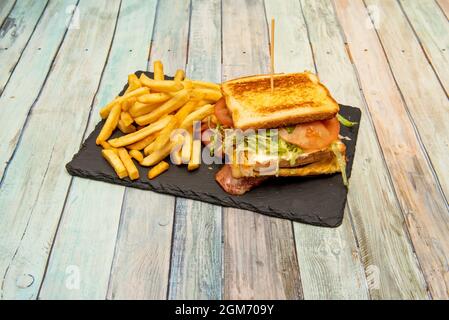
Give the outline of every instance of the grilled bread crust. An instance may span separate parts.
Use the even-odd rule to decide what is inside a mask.
[[[222,83],[222,90],[228,108],[231,112],[235,128],[243,129],[276,128],[319,120],[326,120],[334,117],[339,110],[339,105],[332,97],[326,87],[320,83],[317,76],[308,72],[300,73],[278,74],[274,75],[274,93],[271,92],[270,75],[259,75],[235,79]]]

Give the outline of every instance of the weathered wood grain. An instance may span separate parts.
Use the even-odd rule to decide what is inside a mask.
[[[436,0],[441,9],[444,13],[449,20],[449,1],[447,0]]]
[[[77,0],[61,1],[51,2],[46,9],[19,61],[3,93],[0,97],[0,104],[2,112],[2,126],[0,126],[0,180],[3,175],[4,170],[15,149],[18,142],[29,111],[32,106],[45,82],[54,57],[58,51],[67,29],[66,16],[58,13],[65,11],[66,7],[77,3]]]
[[[426,54],[430,62],[433,66],[444,87],[447,95],[449,92],[449,24],[447,18],[438,6],[436,2],[432,0],[408,1],[400,0],[401,5],[419,39]]]
[[[356,240],[352,231],[349,212],[345,212],[344,220],[341,227],[335,229],[323,228],[294,223],[296,247],[304,295],[304,299],[366,299],[368,294],[364,272],[357,250]],[[281,7],[277,1],[271,0],[265,0],[267,21],[275,18],[277,31],[275,37],[275,60],[276,72],[301,72],[306,69],[315,72],[314,60],[303,15],[300,1],[292,0],[284,1]],[[320,34],[314,34],[313,42],[320,42],[325,41]],[[326,27],[324,18],[320,16],[323,26],[319,25],[320,30]],[[328,64],[335,65],[330,60]]]
[[[173,299],[222,299],[222,211],[221,207],[182,198],[177,198],[172,249],[171,269],[168,298]],[[221,0],[193,0],[191,16],[187,70],[186,71],[187,77],[220,83],[221,79]]]
[[[1,257],[0,262],[1,292],[1,298],[35,298],[43,275],[46,263],[71,179],[64,167],[78,149],[82,138],[81,133],[89,115],[89,106],[97,89],[100,76],[111,42],[120,1],[85,1],[80,5],[85,17],[82,28],[69,30],[57,57],[48,81],[35,105],[12,161],[6,171],[0,190],[0,218],[2,222],[0,228]],[[97,15],[101,12],[101,18]]]
[[[291,222],[284,220],[272,218],[251,212],[236,209],[226,208],[224,212],[223,230],[224,234],[224,299],[297,299],[302,297],[300,280]],[[223,76],[224,80],[239,76],[262,73],[266,73],[268,69],[268,33],[264,10],[263,1],[231,1],[227,0],[222,2],[223,40]]]
[[[442,216],[448,213],[445,201],[438,187],[430,165],[427,160],[410,119],[406,106],[397,87],[386,58],[374,28],[360,28],[360,21],[369,19],[366,9],[361,1],[337,1],[336,6],[338,15],[342,24],[353,59],[358,71],[361,86],[364,91],[367,102],[387,164],[389,168],[398,198],[400,202],[406,222],[410,226],[420,227],[419,223],[420,217],[427,219],[433,216]],[[429,288],[434,295],[439,291]],[[426,274],[427,280],[431,279],[429,274]]]
[[[366,104],[361,94],[350,56],[346,52],[345,44],[339,29],[339,25],[330,1],[324,0],[319,1],[303,0],[302,5],[308,28],[316,64],[321,81],[327,85],[338,102],[360,108],[362,112],[362,120],[359,126],[357,149],[353,166],[348,196],[348,205],[367,278],[370,295],[373,299],[380,299],[412,297],[421,297],[425,295],[419,276],[419,271],[414,258],[413,248],[409,245],[400,206],[395,196],[388,170],[386,166]]]
[[[173,222],[175,203],[175,198],[150,192],[133,189],[127,189],[126,196],[123,204],[124,212],[122,217],[113,265],[108,293],[108,297],[113,299],[126,298],[136,298],[145,299],[156,298],[163,299],[167,297],[168,286]],[[162,1],[158,4],[151,50],[151,57],[149,64],[152,70],[153,61],[162,60],[164,64],[164,70],[167,75],[173,75],[177,69],[184,69],[186,65],[190,7],[190,2],[175,2]],[[136,211],[136,206],[140,206],[140,210]],[[134,276],[129,278],[130,273]]]
[[[0,26],[1,26],[9,14],[13,7],[16,2],[16,0],[4,0],[0,2]]]
[[[449,102],[445,93],[420,47],[398,3],[374,0],[366,0],[367,5],[377,6],[388,17],[379,24],[378,33],[396,81],[401,91],[409,112],[417,129],[446,196],[449,196],[449,174],[448,167],[449,141]],[[440,205],[439,209],[410,215],[408,221],[411,236],[418,258],[423,269],[433,297],[443,299],[449,298],[449,243],[446,238],[449,233],[449,218],[448,211],[443,209],[446,199],[434,198],[435,203]],[[392,30],[399,30],[401,31],[392,33]]]
[[[3,70],[0,74],[0,94],[1,94],[20,57],[20,56],[36,26],[46,6],[48,1],[18,0],[10,13],[1,26],[0,31],[0,70]]]
[[[53,247],[44,281],[39,295],[41,299],[104,299],[106,296],[123,200],[125,188],[109,184],[78,178],[74,178],[71,185],[56,238]],[[100,86],[95,98],[91,116],[89,120],[84,139],[91,132],[100,119],[98,113],[101,108],[120,92],[129,74],[146,68],[156,9],[157,1],[152,1],[143,6],[139,0],[127,0],[121,4],[117,25],[107,64],[103,73]],[[79,269],[81,283],[76,290],[65,284],[72,267]],[[135,25],[135,21],[146,21]]]

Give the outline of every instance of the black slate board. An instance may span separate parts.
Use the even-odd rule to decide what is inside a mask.
[[[266,181],[260,186],[241,196],[232,196],[223,191],[214,178],[221,165],[201,165],[199,169],[189,173],[185,166],[177,166],[171,165],[169,170],[151,181],[147,177],[148,169],[137,165],[141,178],[132,182],[129,178],[119,179],[113,170],[101,155],[101,148],[94,143],[104,122],[100,122],[84,143],[80,150],[66,166],[68,172],[72,175],[142,189],[203,201],[218,205],[249,210],[276,217],[326,227],[338,227],[342,222],[347,193],[340,174],[317,177],[303,177],[277,178]],[[359,124],[351,128],[342,127],[341,134],[352,140],[343,140],[347,147],[347,154],[348,162],[347,173],[349,178],[351,172]],[[361,113],[358,108],[340,105],[340,113],[349,120],[360,123]],[[114,137],[122,134],[116,133]],[[137,76],[142,72],[136,72]],[[146,73],[151,77],[152,73]]]

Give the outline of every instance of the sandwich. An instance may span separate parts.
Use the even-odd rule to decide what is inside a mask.
[[[328,90],[319,80],[317,76],[309,72],[274,75],[274,90],[271,89],[270,75],[259,75],[230,80],[222,84],[223,98],[215,104],[215,116],[210,119],[208,126],[212,132],[203,141],[214,154],[226,158],[226,163],[216,175],[216,180],[225,191],[234,195],[242,195],[270,178],[281,177],[298,177],[342,173],[343,183],[347,186],[345,146],[340,137],[339,105],[332,97]]]

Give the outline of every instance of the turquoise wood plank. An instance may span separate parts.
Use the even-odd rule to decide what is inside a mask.
[[[300,271],[305,299],[368,299],[368,293],[364,271],[357,250],[356,240],[353,234],[348,210],[346,210],[342,226],[334,229],[317,227],[298,223],[294,223],[295,240]],[[302,14],[301,2],[296,0],[285,0],[281,7],[276,0],[265,0],[267,22],[275,17],[276,25],[275,62],[276,72],[301,72],[306,69],[315,72],[315,63],[309,41],[306,23]],[[327,16],[322,15],[318,18],[324,25]],[[314,38],[313,42],[321,41],[321,38]]]
[[[0,26],[1,26],[9,14],[13,7],[16,2],[16,0],[2,0],[0,3]]]
[[[49,4],[36,28],[15,69],[3,93],[0,97],[0,105],[2,112],[2,116],[3,124],[0,128],[0,180],[3,175],[4,170],[16,147],[21,135],[23,127],[25,123],[30,110],[47,78],[48,73],[54,58],[57,53],[62,42],[67,28],[67,20],[70,16],[60,13],[65,11],[68,6],[72,6],[76,4],[78,0],[67,0],[63,1],[54,1]]]
[[[18,0],[11,12],[5,20],[0,30],[0,70],[3,70],[0,74],[0,94],[2,93],[4,88],[20,57],[20,56],[36,26],[46,6],[48,1]]]
[[[165,299],[167,296],[175,199],[175,197],[129,188],[126,192],[123,208],[123,214],[119,229],[119,233],[108,292],[108,298],[113,299],[135,298],[142,299]],[[150,65],[152,70],[153,61],[162,60],[164,64],[164,70],[167,75],[173,75],[177,69],[184,69],[186,64],[190,8],[190,1],[159,1],[152,43]]]
[[[182,198],[177,198],[175,224],[173,237],[172,256],[169,292],[169,299],[222,299],[222,258],[221,207]],[[221,0],[192,0],[188,60],[186,74],[190,79],[198,79],[220,83],[221,79]]]
[[[449,278],[445,276],[449,260],[449,243],[446,238],[449,233],[449,212],[446,206],[449,193],[449,174],[448,165],[449,143],[449,101],[435,74],[428,62],[411,28],[398,3],[373,0],[369,0],[365,2],[369,6],[376,6],[390,18],[380,24],[377,33],[380,39],[396,81],[401,92],[411,119],[418,132],[420,138],[430,159],[429,166],[433,166],[439,181],[432,186],[426,186],[426,195],[413,204],[413,208],[418,209],[420,205],[427,206],[429,210],[410,211],[408,221],[409,233],[433,298],[438,299],[449,299]],[[439,189],[438,182],[446,196],[438,193]],[[401,30],[396,34],[392,34],[389,30]],[[436,191],[432,197],[428,197],[432,189]]]
[[[449,26],[448,19],[435,1],[431,0],[408,1],[400,0],[401,5],[419,39],[426,54],[436,73],[440,79],[447,95],[449,92]],[[447,3],[443,9],[448,7]]]
[[[109,184],[74,177],[68,196],[39,297],[45,299],[104,299],[106,295],[116,240],[125,188]],[[138,70],[146,69],[156,9],[157,1],[147,2],[145,6],[141,6],[141,0],[126,0],[121,6],[115,34],[106,67],[102,77],[100,87],[95,98],[85,137],[91,132],[100,119],[98,113],[101,108],[120,92],[127,79],[127,75]],[[81,272],[81,280],[79,288],[75,290],[66,286],[67,272],[75,265]]]
[[[223,226],[224,240],[224,299],[298,299],[302,297],[300,278],[297,261],[292,225],[290,221],[272,218],[252,212],[228,208],[224,208]],[[223,78],[228,79],[245,75],[265,73],[269,70],[268,34],[263,2],[246,0],[235,1],[225,0],[223,4]]]
[[[2,259],[0,259],[0,276],[2,280],[0,296],[5,299],[10,298],[31,299],[36,298],[71,179],[64,167],[78,149],[82,139],[82,133],[88,118],[93,97],[98,87],[100,78],[111,43],[120,2],[116,1],[93,1],[81,0],[80,9],[83,14],[83,19],[79,29],[70,29],[56,59],[46,85],[34,107],[15,154],[4,176],[0,190],[0,221],[0,242],[2,246]],[[97,16],[101,11],[101,19]]]

